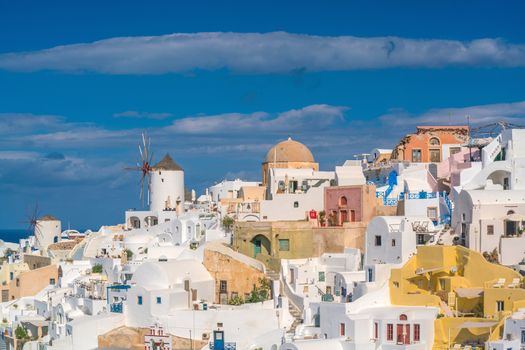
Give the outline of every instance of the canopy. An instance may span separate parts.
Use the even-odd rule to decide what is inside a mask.
[[[455,291],[458,296],[464,298],[478,297],[482,295],[483,293],[483,289],[481,288],[456,288]]]
[[[491,328],[497,325],[499,323],[497,322],[480,322],[468,321],[461,324],[454,328],[466,329],[464,328]]]
[[[514,213],[507,215],[505,220],[509,221],[513,221],[518,222],[525,221],[525,216],[520,214]]]

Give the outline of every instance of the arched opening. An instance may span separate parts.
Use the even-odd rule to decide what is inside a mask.
[[[158,224],[158,218],[155,216],[148,216],[144,219],[146,227],[149,227],[154,226]]]
[[[269,239],[266,236],[262,235],[257,235],[251,241],[253,245],[254,257],[257,257],[258,254],[267,255],[271,255],[271,243]]]
[[[440,144],[440,140],[436,137],[432,137],[429,141],[429,145],[432,146],[439,146]]]
[[[434,163],[438,163],[441,162],[441,153],[440,140],[435,137],[431,137],[429,141],[429,161]]]
[[[525,223],[525,216],[518,214],[516,214],[514,210],[509,210],[505,219],[505,236],[515,236],[520,234],[520,232],[523,232],[523,228]]]
[[[342,207],[343,207],[347,205],[347,200],[346,196],[341,196],[339,199],[339,206]]]
[[[509,190],[510,188],[510,184],[509,180],[511,175],[510,172],[503,170],[497,170],[490,174],[487,178],[487,180],[490,180],[493,184],[498,185],[500,185],[503,189],[504,190]]]
[[[402,321],[407,321],[407,316],[406,314],[402,314],[399,316],[399,320]]]
[[[138,217],[134,216],[133,216],[129,218],[129,226],[132,228],[139,229],[141,226],[140,219]]]

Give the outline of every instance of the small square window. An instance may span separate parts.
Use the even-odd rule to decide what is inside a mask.
[[[143,300],[142,296],[138,296],[137,299],[137,301],[138,305],[142,305],[143,304]]]
[[[500,300],[499,300],[497,301],[496,302],[496,307],[498,312],[504,311],[505,307],[504,306],[504,301]]]
[[[422,154],[421,149],[413,149],[412,152],[412,162],[422,162]]]
[[[222,293],[226,293],[227,291],[227,281],[225,280],[221,280],[220,283],[220,292]]]
[[[290,250],[289,239],[279,239],[279,250],[282,251],[288,251]]]
[[[427,217],[431,219],[437,219],[438,215],[437,212],[437,208],[435,207],[428,207],[427,210]]]
[[[381,240],[381,236],[380,235],[376,235],[375,238],[375,246],[381,246],[382,244]]]
[[[395,247],[396,245],[396,240],[394,239],[392,239],[392,247]]]
[[[325,273],[324,271],[320,271],[318,274],[319,278],[319,282],[324,282],[325,280]]]
[[[162,298],[160,297],[156,297],[156,303],[158,304],[162,304]]]
[[[487,225],[487,235],[493,235],[494,233],[494,225]]]
[[[50,280],[49,284],[51,285],[55,285],[56,281],[55,282],[55,278],[50,278]]]
[[[294,208],[298,208],[299,206],[299,202],[297,201],[295,201],[293,205],[294,205]]]

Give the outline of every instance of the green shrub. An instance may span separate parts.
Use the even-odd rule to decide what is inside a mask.
[[[103,266],[101,264],[97,264],[92,267],[92,273],[102,273],[103,271]]]
[[[230,305],[241,305],[245,303],[244,299],[240,296],[239,297],[238,295],[231,298],[228,303]]]
[[[253,289],[249,296],[246,300],[247,303],[253,303],[262,302],[268,300],[271,288],[270,280],[269,280],[265,278],[260,278],[259,281],[259,285],[254,285]]]
[[[228,233],[229,232],[230,232],[235,222],[235,220],[231,217],[229,216],[225,216],[222,221],[222,225]]]
[[[131,260],[133,256],[133,252],[131,250],[127,249],[123,252],[126,254],[128,260]]]
[[[15,337],[18,339],[29,339],[29,335],[26,329],[18,325],[15,331]]]

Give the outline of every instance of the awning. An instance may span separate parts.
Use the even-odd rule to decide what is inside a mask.
[[[479,322],[469,321],[458,325],[454,328],[466,329],[464,328],[491,328],[497,325],[499,323],[497,322]]]
[[[416,269],[415,274],[417,275],[421,275],[426,273],[440,271],[445,269],[445,267],[437,267],[435,268],[426,269],[420,268]]]
[[[519,214],[513,213],[506,216],[505,220],[510,221],[518,222],[525,221],[525,216]]]
[[[32,325],[36,327],[44,327],[48,326],[49,322],[44,320],[30,320],[26,321],[20,321],[23,323],[27,323]]]
[[[455,291],[458,297],[467,298],[478,297],[482,295],[483,293],[483,289],[481,288],[456,288]]]

